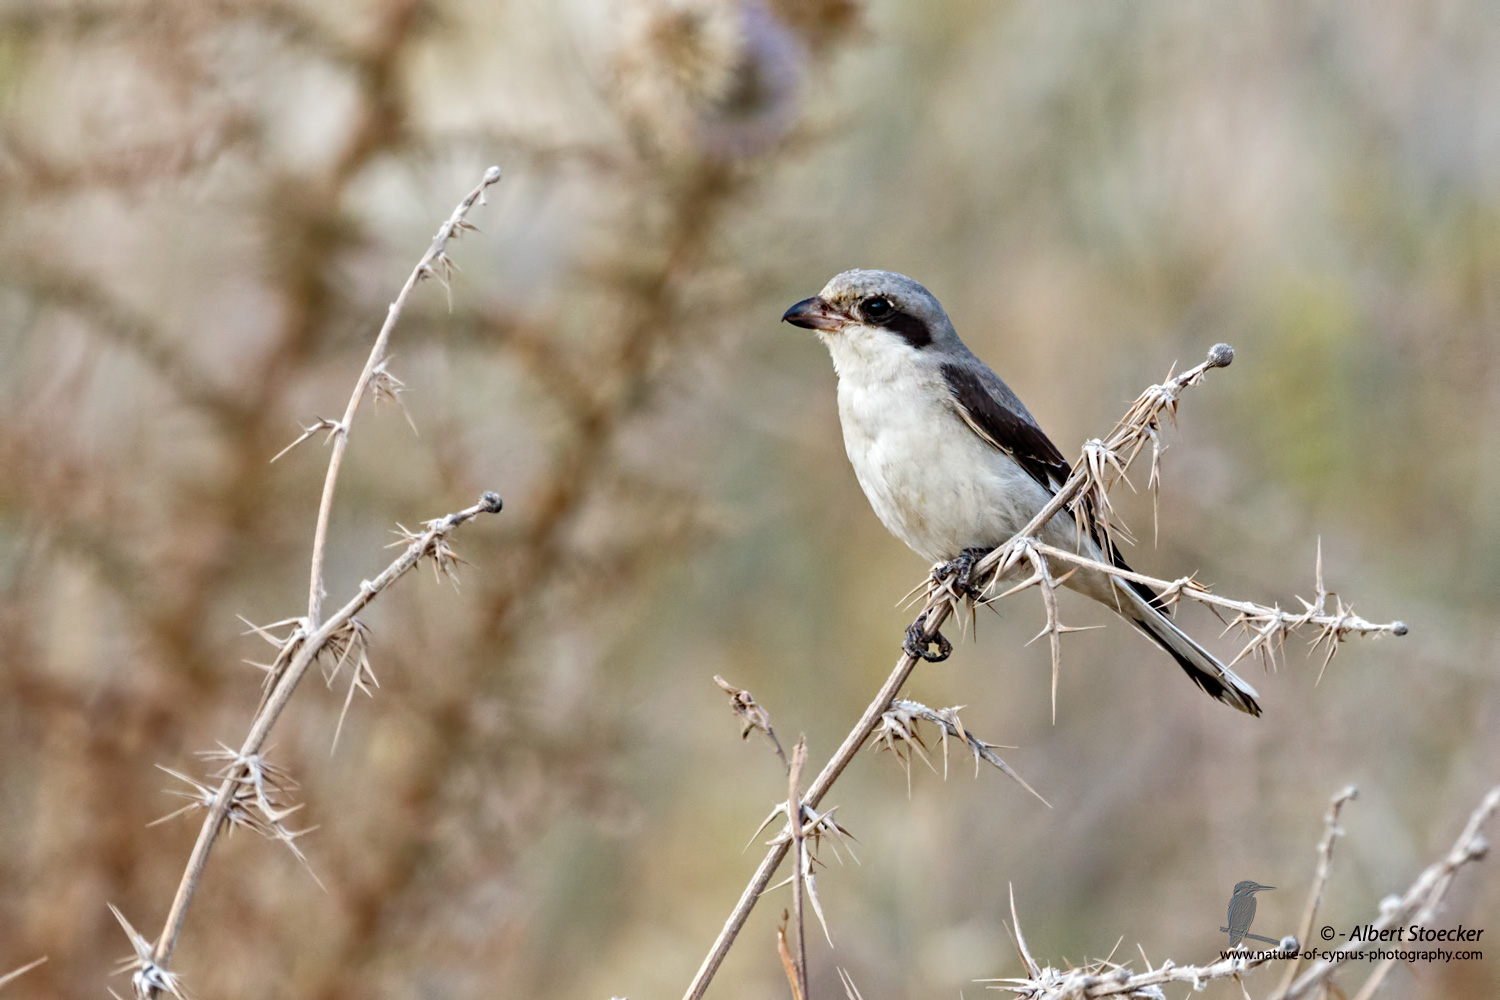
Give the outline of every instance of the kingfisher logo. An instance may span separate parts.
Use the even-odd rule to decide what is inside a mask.
[[[1275,945],[1281,944],[1280,940],[1249,933],[1257,908],[1255,894],[1261,891],[1273,890],[1275,886],[1263,885],[1251,880],[1242,880],[1235,885],[1228,908],[1228,926],[1220,928],[1220,932],[1229,934],[1229,947],[1232,949],[1240,946],[1242,940],[1247,939]]]
[[[1484,932],[1482,928],[1464,926],[1437,928],[1416,924],[1388,927],[1371,924],[1355,925],[1351,931],[1341,932],[1331,925],[1323,925],[1317,933],[1324,943],[1341,937],[1345,944],[1319,947],[1290,936],[1278,940],[1250,932],[1257,910],[1256,894],[1276,888],[1245,879],[1234,886],[1227,910],[1227,926],[1220,926],[1219,932],[1229,935],[1228,949],[1219,952],[1220,960],[1319,960],[1331,963],[1364,961],[1443,962],[1481,960],[1484,954],[1478,950],[1451,950],[1436,946],[1423,949],[1396,949],[1361,947],[1369,943],[1479,942]],[[1245,942],[1262,942],[1273,947],[1257,951],[1251,950]]]

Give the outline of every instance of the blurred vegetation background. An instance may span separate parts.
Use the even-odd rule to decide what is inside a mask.
[[[388,531],[501,492],[506,513],[461,532],[462,591],[410,578],[370,609],[379,696],[357,701],[335,755],[328,751],[343,691],[303,690],[273,739],[318,831],[300,841],[327,892],[281,847],[241,834],[215,851],[175,966],[201,997],[676,996],[691,976],[756,861],[740,848],[786,785],[765,747],[741,742],[713,673],[753,690],[785,737],[805,731],[818,767],[891,667],[908,614],[894,605],[928,568],[880,528],[844,460],[827,353],[778,315],[849,266],[909,272],[939,295],[970,345],[1018,390],[1065,453],[1108,428],[1142,387],[1227,340],[1238,360],[1186,399],[1166,458],[1160,541],[1152,548],[1150,502],[1130,502],[1137,568],[1271,602],[1309,594],[1319,538],[1330,583],[1371,619],[1406,619],[1407,639],[1348,646],[1323,674],[1295,648],[1278,674],[1249,670],[1268,711],[1257,721],[1213,704],[1147,643],[1117,625],[1068,638],[1056,724],[1035,598],[1011,598],[949,662],[920,669],[909,696],[953,706],[1053,803],[1049,811],[997,773],[938,775],[866,753],[831,795],[861,857],[819,878],[836,950],[810,933],[815,996],[842,995],[834,966],[846,966],[868,998],[951,995],[1021,968],[1004,926],[1010,885],[1033,951],[1054,961],[1144,950],[1152,959],[1210,960],[1234,882],[1264,882],[1256,933],[1294,932],[1328,796],[1355,781],[1323,913],[1338,928],[1364,920],[1450,842],[1500,761],[1500,103],[1500,13],[1493,4],[921,2],[829,0],[332,0],[6,0],[0,17],[0,972],[48,954],[7,996],[97,996],[125,943],[105,903],[156,933],[197,827],[145,823],[178,807],[156,763],[198,774],[194,752],[240,741],[257,698],[263,645],[240,625],[300,615],[323,457],[312,444],[268,465],[304,422],[339,413],[388,303],[441,220],[492,161],[507,172],[462,244],[451,299],[427,284],[394,336],[394,363],[418,437],[392,407],[360,414],[334,515],[328,591],[337,602],[386,563]],[[713,989],[722,998],[784,995],[773,943],[786,889],[762,902]],[[1500,959],[1396,969],[1390,995],[1489,998],[1500,992]],[[1500,913],[1500,881],[1483,865],[1454,889],[1443,923],[1482,926]],[[1068,600],[1070,624],[1102,624],[1104,613]],[[1190,630],[1210,640],[1217,623],[1189,610]]]

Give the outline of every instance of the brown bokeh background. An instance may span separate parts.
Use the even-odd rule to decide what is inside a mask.
[[[1160,540],[1152,547],[1150,502],[1125,496],[1139,568],[1170,577],[1194,571],[1227,593],[1295,606],[1321,541],[1329,583],[1370,618],[1407,620],[1407,638],[1347,645],[1324,673],[1295,646],[1277,674],[1247,667],[1268,711],[1255,721],[1204,699],[1164,657],[1119,625],[1068,637],[1055,724],[1035,594],[1009,599],[947,663],[920,669],[909,695],[963,714],[1052,804],[1050,811],[995,772],[940,775],[865,753],[830,796],[860,855],[818,878],[836,949],[811,934],[814,996],[841,996],[840,965],[870,999],[978,993],[977,979],[1021,972],[1005,928],[1011,885],[1032,950],[1051,962],[1122,953],[1209,961],[1236,880],[1268,882],[1254,930],[1271,937],[1294,932],[1328,796],[1354,781],[1324,912],[1336,928],[1367,920],[1450,842],[1500,762],[1500,103],[1500,18],[1487,3],[1143,3],[572,0],[14,2],[0,7],[0,972],[48,955],[7,997],[99,996],[126,944],[105,903],[155,935],[197,829],[191,819],[145,826],[178,806],[156,764],[199,774],[194,753],[244,736],[266,647],[241,626],[301,614],[323,456],[313,443],[269,465],[302,423],[339,413],[389,301],[450,208],[493,161],[507,172],[454,254],[452,290],[422,285],[392,344],[416,436],[395,407],[361,411],[334,512],[328,591],[337,603],[387,562],[388,531],[502,493],[506,512],[461,530],[462,590],[413,576],[369,609],[379,695],[357,699],[335,755],[328,752],[344,690],[308,683],[278,728],[273,755],[301,781],[303,848],[325,892],[283,847],[242,833],[219,845],[188,921],[176,968],[197,997],[674,997],[686,984],[756,861],[740,849],[786,785],[765,747],[740,741],[714,673],[753,690],[785,737],[806,732],[815,767],[828,758],[892,663],[908,615],[894,605],[927,569],[875,522],[843,457],[826,352],[777,317],[839,270],[866,265],[911,273],[941,297],[968,343],[1018,390],[1066,454],[1107,429],[1140,388],[1227,340],[1238,360],[1187,397],[1165,458]],[[762,902],[710,995],[784,996],[773,937],[787,889]],[[1394,970],[1391,996],[1494,997],[1500,957]],[[1493,862],[1463,876],[1440,922],[1484,926],[1500,913]],[[1065,601],[1069,624],[1106,624],[1099,609]],[[1212,639],[1214,619],[1188,610],[1190,629]]]

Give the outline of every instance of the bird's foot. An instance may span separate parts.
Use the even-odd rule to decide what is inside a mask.
[[[994,549],[982,547],[971,547],[963,550],[957,558],[935,566],[932,571],[932,580],[940,586],[945,586],[947,580],[952,579],[952,589],[961,597],[976,599],[980,596],[980,590],[973,585],[973,571],[976,564]]]
[[[924,610],[907,630],[903,650],[906,654],[930,662],[940,662],[948,658],[953,648],[951,643],[939,631],[930,637],[923,634],[927,614]],[[929,648],[934,643],[939,649],[933,653]]]

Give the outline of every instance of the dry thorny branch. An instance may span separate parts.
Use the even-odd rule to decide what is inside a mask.
[[[1345,832],[1339,825],[1339,817],[1344,805],[1357,797],[1357,789],[1352,784],[1331,798],[1325,817],[1324,832],[1318,846],[1318,859],[1317,866],[1296,936],[1298,941],[1308,942],[1317,911],[1321,904],[1324,890],[1331,873],[1334,842]],[[1277,992],[1285,993],[1295,978],[1300,959],[1293,959],[1288,964]]]
[[[1042,595],[1052,656],[1054,718],[1062,635],[1073,630],[1061,624],[1054,590],[1067,577],[1052,574],[1050,558],[1079,567],[1092,567],[1158,588],[1169,605],[1185,597],[1234,614],[1227,624],[1253,634],[1238,659],[1254,652],[1270,661],[1292,633],[1314,631],[1314,647],[1327,644],[1326,664],[1339,642],[1351,635],[1406,634],[1404,623],[1375,624],[1356,616],[1340,598],[1324,589],[1319,553],[1315,597],[1299,614],[1276,607],[1217,596],[1190,577],[1170,582],[1100,564],[1041,542],[1040,531],[1057,514],[1070,510],[1081,532],[1087,523],[1098,523],[1107,540],[1124,531],[1110,504],[1109,491],[1126,477],[1132,464],[1150,444],[1151,467],[1147,485],[1154,495],[1160,484],[1161,422],[1164,416],[1174,421],[1180,392],[1199,384],[1210,370],[1230,366],[1234,351],[1226,344],[1216,344],[1203,362],[1144,391],[1105,438],[1087,441],[1069,477],[1049,502],[1020,532],[985,556],[974,567],[970,577],[984,605],[1036,585]],[[918,718],[940,725],[945,742],[949,736],[962,738],[976,757],[986,759],[1032,791],[984,742],[971,737],[958,721],[955,709],[936,711],[897,698],[918,661],[944,659],[953,647],[940,633],[941,626],[968,601],[971,613],[975,599],[957,589],[954,578],[934,575],[912,592],[922,595],[924,607],[908,631],[907,650],[867,709],[802,797],[803,816],[817,816],[816,807],[868,739],[875,734],[908,768],[910,752],[926,755],[913,730]],[[786,853],[793,837],[785,833],[769,843],[770,849],[752,877],[685,993],[685,1000],[700,1000]],[[998,595],[995,588],[1025,563],[1032,574]],[[734,699],[739,692],[720,682]],[[779,813],[791,816],[785,804],[767,822]],[[1326,604],[1330,596],[1337,602],[1331,611]],[[940,652],[925,652],[934,643]]]
[[[347,664],[352,675],[334,738],[335,743],[356,689],[369,694],[378,683],[369,664],[369,630],[356,616],[375,597],[424,559],[431,561],[436,577],[453,579],[459,560],[448,538],[457,527],[482,513],[499,513],[503,503],[497,494],[487,491],[474,506],[425,522],[420,532],[397,526],[399,554],[375,579],[363,581],[356,595],[324,621],[322,617],[323,571],[329,516],[355,413],[368,389],[376,398],[398,402],[402,384],[386,370],[386,345],[411,291],[422,280],[431,276],[446,286],[453,265],[446,252],[449,240],[474,227],[465,218],[476,203],[483,204],[485,190],[500,179],[500,168],[491,166],[445,221],[390,307],[340,421],[318,420],[277,457],[326,428],[333,445],[320,501],[313,545],[307,615],[264,626],[246,624],[277,650],[271,664],[256,664],[267,673],[262,701],[239,751],[224,745],[199,755],[224,764],[215,774],[217,789],[170,768],[161,768],[187,785],[187,790],[174,790],[189,803],[161,820],[202,808],[207,812],[161,934],[152,942],[135,930],[117,908],[110,906],[130,940],[134,954],[121,962],[120,973],[130,972],[136,997],[185,996],[182,983],[168,967],[189,906],[219,832],[241,826],[286,844],[301,862],[308,863],[294,841],[309,830],[289,830],[284,821],[302,806],[284,804],[285,794],[297,785],[285,771],[265,759],[266,739],[309,666],[321,662],[330,685]]]
[[[1067,969],[1041,966],[1032,956],[1017,920],[1013,891],[1011,905],[1015,943],[1027,970],[1026,977],[984,980],[1027,1000],[1083,1000],[1100,997],[1115,997],[1163,1000],[1162,984],[1189,983],[1196,992],[1208,980],[1238,978],[1262,965],[1302,954],[1329,871],[1333,839],[1343,832],[1336,826],[1340,808],[1355,795],[1352,786],[1332,798],[1325,822],[1325,832],[1319,845],[1317,869],[1298,937],[1287,936],[1273,949],[1233,956],[1202,966],[1178,966],[1170,960],[1136,974],[1127,965],[1106,959]],[[1423,871],[1402,896],[1391,896],[1380,902],[1379,915],[1370,922],[1376,930],[1432,919],[1459,868],[1484,857],[1489,847],[1480,829],[1500,807],[1499,785],[1489,791],[1471,815],[1448,854]],[[1293,979],[1299,960],[1292,957],[1283,980],[1271,996],[1273,1000],[1295,1000],[1324,985],[1341,967],[1341,959],[1349,952],[1363,948],[1363,942],[1350,940],[1336,949],[1325,950],[1301,976]],[[1372,971],[1357,997],[1371,997],[1394,961],[1385,959]]]
[[[795,961],[796,985],[795,996],[800,1000],[808,1000],[807,958],[804,916],[804,892],[811,896],[826,934],[827,926],[815,894],[811,892],[812,876],[806,841],[806,832],[802,823],[789,823],[793,844],[793,916],[795,931]],[[805,737],[800,737],[793,750],[788,773],[787,816],[791,817],[794,812],[800,812],[801,793],[800,788],[801,777],[807,756]]]

